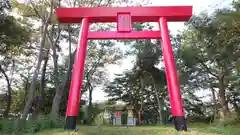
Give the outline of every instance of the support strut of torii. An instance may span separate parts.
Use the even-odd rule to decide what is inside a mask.
[[[89,7],[77,8],[57,8],[56,11],[57,19],[62,23],[81,23],[81,27],[79,35],[79,41],[75,57],[72,75],[72,79],[71,83],[66,114],[66,119],[65,130],[76,130],[76,119],[78,115],[79,111],[80,99],[81,91],[84,69],[84,65],[87,47],[87,40],[102,39],[102,40],[113,39],[160,39],[162,42],[161,46],[163,54],[166,76],[168,89],[170,98],[171,110],[174,120],[176,130],[187,130],[186,120],[185,122],[183,107],[177,73],[172,49],[169,35],[167,22],[179,22],[188,21],[192,15],[192,6],[159,6],[155,7],[95,7],[87,8]],[[159,31],[132,31],[132,22],[159,22]],[[89,27],[91,23],[110,23],[113,22],[117,22],[117,31],[89,31]]]

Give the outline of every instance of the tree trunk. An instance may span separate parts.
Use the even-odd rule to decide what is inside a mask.
[[[50,13],[47,18],[45,24],[43,25],[43,29],[41,33],[42,34],[40,42],[39,55],[38,55],[36,67],[34,71],[30,88],[30,92],[29,90],[27,97],[27,100],[25,104],[22,116],[20,120],[18,121],[16,127],[17,125],[18,131],[17,129],[16,134],[21,134],[22,132],[22,127],[24,126],[25,122],[26,119],[31,107],[32,107],[32,103],[34,99],[36,91],[36,87],[37,81],[38,76],[41,65],[42,59],[43,50],[45,43],[45,41],[47,33],[48,23],[51,18],[52,14],[53,13]]]
[[[57,88],[56,87],[56,92],[54,97],[52,106],[50,116],[51,114],[51,118],[54,120],[58,117],[59,113],[61,100],[63,92],[63,89]]]
[[[32,107],[32,103],[35,96],[36,91],[36,87],[37,81],[38,76],[41,65],[42,60],[43,50],[45,43],[45,42],[47,35],[49,23],[52,18],[53,10],[53,0],[51,0],[51,8],[49,14],[48,14],[46,19],[43,25],[41,33],[41,38],[40,42],[39,53],[38,55],[36,67],[33,74],[30,90],[28,93],[28,97],[25,105],[24,108],[21,120],[20,119],[18,123],[17,121],[17,127],[19,130],[14,133],[18,134],[21,134],[22,132],[22,127],[24,126],[25,122],[26,119],[30,109]],[[34,6],[34,8],[35,12],[38,16],[39,14],[35,8]],[[39,18],[42,18],[40,15]],[[43,19],[42,21],[44,21]]]
[[[71,73],[73,66],[73,60],[71,60],[75,57],[72,57],[71,52],[71,29],[70,25],[68,28],[69,32],[68,31],[69,37],[69,55],[68,68],[65,76],[63,80],[63,83],[60,84],[58,76],[57,56],[56,51],[56,43],[59,41],[57,41],[60,35],[60,26],[58,26],[58,37],[54,44],[53,42],[52,45],[53,54],[54,68],[54,79],[56,90],[56,92],[53,101],[51,110],[51,114],[50,112],[52,118],[55,119],[58,117],[59,113],[61,100],[64,92],[64,88],[65,88],[70,78],[72,71]],[[76,51],[75,49],[74,54]]]
[[[88,95],[89,100],[88,113],[89,118],[88,116],[89,119],[88,124],[91,124],[93,120],[93,113],[92,100],[92,96],[93,88],[90,86],[89,86],[88,90],[89,88],[89,97]],[[92,84],[88,84],[90,85]]]
[[[28,75],[26,79],[25,81],[24,79],[25,84],[24,89],[24,96],[23,101],[21,105],[21,106],[23,109],[27,99],[27,97],[29,86],[29,72]]]
[[[219,101],[221,106],[220,113],[220,119],[224,120],[225,119],[230,115],[230,112],[228,107],[228,103],[226,99],[226,95],[224,94],[226,94],[224,84],[224,76],[222,75],[219,79]]]
[[[93,90],[92,86],[89,86],[89,95],[88,96],[89,100],[88,104],[89,102],[89,107],[92,107],[92,96]],[[89,83],[89,85],[90,85],[90,84]]]
[[[163,103],[162,105],[163,100],[161,97],[160,99],[158,93],[157,89],[153,90],[155,91],[155,96],[157,100],[158,106],[158,110],[160,122],[162,124],[166,123],[164,122],[163,111]]]
[[[45,25],[44,23],[43,29],[43,33],[42,38],[40,42],[40,46],[39,53],[36,66],[32,79],[30,90],[28,94],[28,98],[25,105],[22,118],[23,119],[25,120],[29,111],[30,107],[31,109],[32,102],[35,96],[36,88],[37,80],[39,72],[41,65],[42,59],[43,49],[45,42],[46,35],[48,24],[47,22]]]
[[[56,51],[56,46],[53,46],[52,48],[53,52],[54,70],[53,74],[54,72],[54,82],[56,90],[55,96],[54,97],[52,106],[51,111],[51,116],[52,120],[54,120],[58,117],[60,108],[60,105],[62,97],[64,91],[64,87],[60,86],[60,84],[58,72],[57,57],[58,57]],[[68,78],[69,77],[64,77],[67,79],[63,82],[66,82]]]
[[[44,101],[45,89],[44,91],[45,85],[45,77],[47,66],[48,61],[49,59],[48,57],[49,49],[46,53],[45,60],[44,58],[44,63],[42,69],[42,73],[40,83],[40,95],[39,95],[35,111],[33,112],[32,117],[34,119],[36,119],[41,111],[44,105]]]
[[[7,93],[7,107],[4,112],[3,115],[4,117],[8,117],[8,116],[10,109],[12,101],[12,100],[11,85],[8,77],[5,71],[0,64],[0,72],[4,75],[5,79],[6,79],[8,92]]]
[[[141,84],[140,89],[140,94],[141,92],[140,96],[141,102],[140,100],[141,104],[138,114],[138,123],[141,124],[142,123],[142,119],[140,115],[139,117],[139,113],[141,115],[143,111],[143,93],[145,86],[144,80],[143,76],[140,76],[140,86]]]
[[[89,106],[92,107],[92,95],[93,89],[91,89],[93,88],[89,89]]]
[[[217,118],[219,113],[218,112],[218,106],[216,105],[218,105],[216,97],[215,92],[213,88],[211,88],[212,95],[213,107],[213,121]]]
[[[56,53],[56,47],[53,47],[52,51],[53,50],[54,71],[53,74],[54,72],[54,82],[56,90],[56,91],[53,101],[51,112],[51,118],[56,119],[58,117],[60,105],[63,92],[64,88],[63,89],[60,85],[60,82],[58,76],[59,78],[58,72],[57,57],[58,57]]]
[[[89,104],[88,111],[89,119],[88,123],[91,124],[93,120],[93,112],[92,108],[93,110],[92,103],[92,99],[93,87],[91,83],[91,81],[92,77],[96,70],[99,65],[101,59],[103,55],[103,51],[101,50],[103,50],[103,46],[102,45],[100,53],[97,60],[96,61],[92,66],[91,69],[87,72],[86,77],[87,83],[87,87],[89,91]],[[82,93],[81,94],[82,96]]]
[[[53,118],[56,118],[58,116],[60,107],[61,100],[64,92],[64,88],[65,88],[68,82],[72,72],[71,73],[73,66],[73,65],[72,61],[69,61],[69,63],[66,75],[65,76],[62,84],[58,84],[61,85],[57,87],[59,88],[56,88],[56,92],[53,100],[51,111],[51,113],[50,113]],[[71,55],[71,54],[69,55],[70,59],[72,58]]]

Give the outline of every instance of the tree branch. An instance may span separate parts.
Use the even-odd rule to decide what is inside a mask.
[[[209,73],[215,77],[218,78],[218,76],[212,73],[212,72],[208,66],[200,59],[198,57],[194,57],[199,63],[200,61],[200,63],[207,71]]]
[[[86,75],[87,79],[88,86],[89,84],[92,88],[92,84],[90,82],[90,78],[91,80],[90,75],[91,77],[94,73],[97,67],[100,62],[99,62],[101,59],[103,55],[103,46],[102,46],[99,57],[98,57],[97,61],[93,64],[95,66],[91,66],[93,67],[88,71]]]
[[[41,16],[37,10],[37,9],[33,1],[31,0],[30,0],[31,6],[32,4],[33,9],[36,14],[42,21],[43,22],[45,22],[45,19]]]

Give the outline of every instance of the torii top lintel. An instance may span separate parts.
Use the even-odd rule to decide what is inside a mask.
[[[160,17],[164,17],[166,18],[168,22],[179,22],[188,21],[192,15],[192,6],[155,6],[153,7],[94,7],[72,8],[58,8],[56,9],[56,13],[58,20],[62,23],[79,23],[81,22],[83,18],[89,18],[90,22],[94,23],[101,22],[117,22],[117,15],[123,13],[125,13],[130,14],[131,18],[131,22],[157,22]]]

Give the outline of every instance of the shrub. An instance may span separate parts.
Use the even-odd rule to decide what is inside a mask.
[[[11,133],[14,129],[14,125],[13,127],[14,123],[14,120],[5,119],[1,118],[3,119],[0,119],[0,132],[4,134],[5,133]]]
[[[23,132],[26,133],[36,133],[36,132],[48,129],[57,128],[62,128],[64,123],[64,118],[59,118],[54,121],[51,121],[49,116],[45,116],[41,117],[36,120],[27,120],[23,128]],[[1,119],[0,122],[0,132],[4,134],[8,134],[13,133],[13,132],[19,130],[16,128],[14,128],[15,122],[16,124],[17,120]]]
[[[234,126],[240,123],[240,119],[238,118],[231,118],[227,119],[223,121],[220,122],[220,125],[223,126]]]

